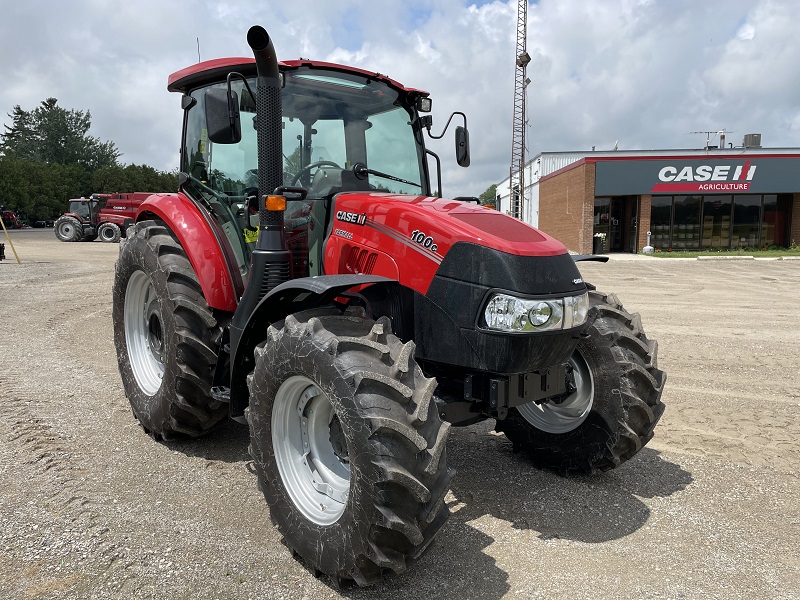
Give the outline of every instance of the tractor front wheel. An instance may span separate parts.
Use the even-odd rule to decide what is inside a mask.
[[[581,340],[570,362],[572,392],[557,400],[541,404],[529,403],[511,409],[505,419],[497,421],[496,430],[504,433],[513,444],[514,450],[529,454],[536,465],[564,473],[576,471],[589,473],[615,468],[635,455],[652,438],[654,427],[664,411],[664,405],[660,399],[667,374],[657,368],[657,343],[647,338],[642,329],[639,316],[629,314],[615,296],[592,291],[590,295],[590,325],[587,336]]]
[[[59,240],[65,242],[75,242],[83,240],[83,227],[79,220],[74,217],[65,215],[60,217],[55,221],[54,228],[54,233]]]
[[[424,377],[414,359],[414,342],[403,343],[391,333],[389,319],[373,320],[332,310],[309,311],[289,316],[284,322],[269,328],[267,339],[255,349],[256,367],[248,379],[250,398],[251,453],[272,519],[292,551],[299,555],[308,567],[340,581],[353,580],[361,586],[378,582],[383,571],[402,572],[430,543],[450,514],[443,500],[453,473],[446,465],[445,446],[449,424],[441,422],[432,397],[437,381]]]
[[[113,243],[119,242],[122,234],[119,226],[114,223],[104,223],[99,226],[97,234],[102,242]]]
[[[146,431],[155,437],[165,439],[200,436],[208,432],[227,416],[227,405],[212,398],[210,392],[222,329],[205,300],[196,274],[183,249],[170,230],[152,220],[135,224],[121,246],[115,274],[112,315],[118,364],[124,388],[135,416]]]

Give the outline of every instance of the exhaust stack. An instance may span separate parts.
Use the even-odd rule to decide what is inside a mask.
[[[258,146],[259,230],[256,246],[251,255],[250,271],[245,290],[232,319],[229,329],[231,362],[253,359],[240,353],[239,346],[246,325],[261,300],[274,288],[290,279],[290,253],[285,242],[283,210],[266,210],[265,197],[274,194],[276,189],[283,185],[282,120],[281,85],[278,63],[272,42],[264,27],[252,26],[247,34],[247,40],[253,51],[257,66],[256,121]],[[231,417],[244,423],[243,411],[247,400],[247,388],[231,378],[227,399],[231,404]]]
[[[282,143],[282,119],[281,84],[277,58],[271,38],[263,27],[255,25],[247,32],[247,41],[253,51],[257,69],[257,102],[258,172],[260,207],[260,229],[257,249],[272,250],[284,249],[283,237],[284,215],[282,211],[269,211],[264,208],[263,198],[267,195],[273,195],[277,187],[283,186]],[[268,244],[266,237],[275,238],[268,233],[280,233],[280,242],[272,238]]]

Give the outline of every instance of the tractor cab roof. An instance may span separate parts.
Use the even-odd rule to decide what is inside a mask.
[[[175,72],[169,76],[167,89],[172,92],[179,92],[186,93],[193,89],[226,79],[228,73],[235,71],[247,76],[256,76],[256,66],[254,58],[233,57],[204,61]],[[398,82],[382,74],[340,64],[300,59],[279,62],[280,71],[286,71],[304,67],[315,69],[336,71],[364,76],[379,80],[401,93],[413,96],[429,96],[428,92],[404,86]]]

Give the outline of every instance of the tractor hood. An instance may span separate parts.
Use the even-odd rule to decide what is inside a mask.
[[[447,253],[457,243],[466,242],[511,255],[531,257],[551,257],[568,254],[565,246],[555,239],[516,219],[489,208],[457,201],[421,196],[411,196],[376,193],[347,192],[337,195],[332,216],[332,229],[325,256],[326,273],[373,273],[395,278],[405,285],[424,293]]]

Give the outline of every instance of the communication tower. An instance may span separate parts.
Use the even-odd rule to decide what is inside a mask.
[[[509,185],[511,206],[510,214],[514,217],[519,219],[523,218],[524,198],[525,137],[526,115],[526,88],[530,81],[526,75],[527,65],[531,62],[531,58],[526,49],[527,28],[526,24],[527,18],[528,0],[518,0],[518,6],[515,63],[515,75],[512,147]]]

